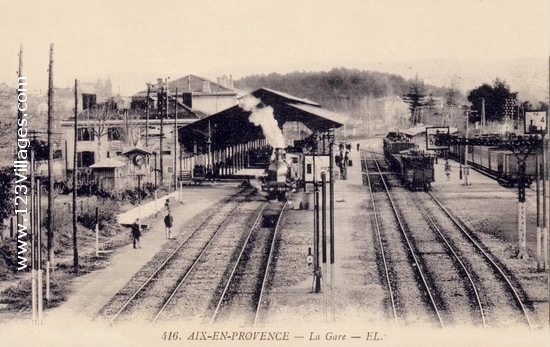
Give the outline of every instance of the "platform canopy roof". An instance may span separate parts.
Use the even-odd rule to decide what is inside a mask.
[[[252,112],[245,110],[237,105],[197,121],[179,129],[179,139],[187,151],[193,151],[194,146],[205,147],[210,137],[212,150],[224,148],[228,146],[244,143],[252,140],[261,139],[265,137],[260,126],[255,125],[248,120]],[[274,117],[281,129],[286,122],[300,122],[313,131],[325,132],[332,128],[339,128],[346,122],[347,117],[322,108],[319,104],[307,99],[299,98],[289,94],[265,88],[261,88],[245,96],[241,100],[251,96],[261,100],[259,108],[269,106],[273,108]]]

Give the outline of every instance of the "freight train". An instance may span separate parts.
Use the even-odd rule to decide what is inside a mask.
[[[428,191],[431,187],[431,183],[435,181],[434,162],[434,156],[426,151],[421,150],[413,143],[405,139],[397,133],[391,132],[383,140],[383,149],[385,157],[393,171],[397,173],[403,185],[410,190],[423,190]]]
[[[513,152],[509,150],[504,150],[496,146],[468,146],[467,155],[467,160],[469,165],[487,174],[497,180],[501,185],[511,187],[517,186],[519,181],[519,167],[517,159]],[[530,186],[536,173],[536,155],[532,154],[527,156],[525,163],[526,185]],[[464,161],[464,146],[456,144],[449,147],[449,157],[463,163]]]

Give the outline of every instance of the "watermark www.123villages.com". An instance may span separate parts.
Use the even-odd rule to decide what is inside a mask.
[[[18,108],[17,133],[17,154],[14,163],[14,170],[16,179],[14,189],[15,195],[14,200],[15,212],[17,223],[17,239],[18,271],[26,269],[28,260],[24,257],[27,250],[27,225],[28,220],[27,216],[28,212],[27,196],[28,192],[27,174],[28,160],[28,149],[30,146],[30,141],[27,137],[28,129],[27,112],[27,96],[26,91],[27,81],[27,77],[18,77],[18,84],[17,94]],[[19,218],[20,213],[23,218]]]

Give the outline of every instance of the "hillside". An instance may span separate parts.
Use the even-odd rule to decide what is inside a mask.
[[[349,115],[355,118],[360,118],[365,112],[365,105],[371,100],[387,97],[400,97],[408,91],[410,81],[398,75],[373,71],[361,71],[357,69],[335,68],[327,72],[295,72],[283,75],[276,73],[271,73],[267,75],[254,75],[245,77],[234,82],[236,87],[243,90],[253,90],[264,87],[288,93],[295,96],[312,100],[321,104],[324,108]],[[442,97],[448,89],[434,86],[426,85],[426,91],[427,95],[431,94],[435,97]]]
[[[467,94],[469,90],[476,88],[484,83],[492,84],[497,77],[510,85],[511,90],[517,92],[520,100],[528,100],[535,104],[541,101],[548,102],[548,85],[549,77],[548,58],[540,57],[533,58],[508,59],[489,61],[469,61],[435,60],[389,62],[382,62],[366,66],[366,69],[397,74],[406,78],[414,78],[416,74],[427,83],[442,86],[448,86],[454,83],[462,93]]]

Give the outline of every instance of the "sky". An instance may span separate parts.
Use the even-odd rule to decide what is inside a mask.
[[[157,77],[176,78],[191,74],[213,79],[224,74],[237,79],[251,74],[300,71],[325,71],[335,67],[367,69],[375,64],[415,60],[487,61],[549,56],[550,10],[549,0],[333,0],[263,0],[93,1],[28,0],[22,1],[2,0],[0,64],[0,81],[14,86],[17,76],[19,46],[23,45],[24,73],[28,78],[29,88],[46,90],[50,43],[54,44],[54,80],[57,87],[73,86],[75,78],[84,81],[111,77],[114,92],[127,95],[145,89],[145,82],[154,82]]]

